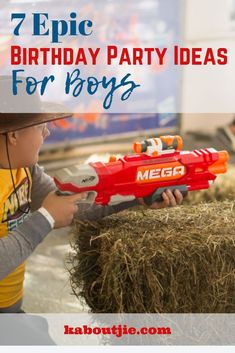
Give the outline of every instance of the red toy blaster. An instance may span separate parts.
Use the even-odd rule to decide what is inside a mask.
[[[181,136],[162,136],[158,138],[152,138],[139,142],[134,143],[133,149],[135,153],[118,159],[114,156],[110,157],[109,163],[98,162],[64,168],[55,175],[55,182],[59,190],[63,193],[74,193],[87,192],[88,196],[86,202],[104,205],[113,205],[132,200],[136,198],[144,198],[145,202],[149,205],[156,201],[161,201],[163,192],[167,189],[173,190],[178,188],[185,197],[188,191],[208,189],[210,185],[216,178],[217,174],[221,174],[227,172],[227,162],[229,158],[227,151],[217,151],[212,148],[208,148],[191,151],[181,151],[183,143]]]

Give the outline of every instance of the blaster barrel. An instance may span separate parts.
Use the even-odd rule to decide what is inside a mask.
[[[209,166],[208,170],[212,173],[216,175],[217,174],[221,174],[226,173],[227,169],[227,163],[229,159],[229,155],[227,151],[219,151],[218,154],[219,154],[219,158],[217,162],[216,162],[210,166]]]

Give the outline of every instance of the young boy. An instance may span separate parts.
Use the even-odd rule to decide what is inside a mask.
[[[142,199],[124,203],[114,206],[101,206],[95,205],[89,206],[79,205],[79,201],[84,198],[85,194],[78,194],[70,196],[58,196],[55,192],[56,188],[52,179],[37,165],[39,150],[45,139],[50,134],[46,123],[66,116],[56,115],[36,113],[32,114],[0,113],[0,243],[0,313],[20,312],[23,295],[23,287],[25,268],[25,261],[37,246],[52,229],[69,226],[75,213],[81,219],[95,220],[138,204],[145,205]],[[183,197],[177,189],[174,194],[169,191],[163,194],[163,202],[152,204],[152,208],[159,208],[181,204]]]

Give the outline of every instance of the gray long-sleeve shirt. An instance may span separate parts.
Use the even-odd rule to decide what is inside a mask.
[[[26,220],[13,231],[9,233],[7,237],[0,238],[0,280],[4,278],[9,274],[28,258],[34,250],[42,241],[48,233],[52,230],[50,225],[46,218],[39,212],[37,212],[48,193],[56,189],[53,179],[45,173],[42,168],[36,165],[31,169],[32,181],[32,199],[31,208],[32,212]],[[122,203],[115,206],[102,206],[94,204],[90,206],[83,204],[79,205],[78,217],[82,220],[97,220],[130,207],[137,205],[139,201],[135,200],[134,201]]]

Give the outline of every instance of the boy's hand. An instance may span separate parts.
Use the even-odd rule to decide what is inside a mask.
[[[59,228],[64,227],[70,225],[73,219],[74,215],[78,210],[77,202],[85,198],[86,197],[86,193],[75,194],[70,196],[59,196],[54,192],[50,192],[44,200],[42,204],[42,208],[43,206],[51,215],[54,219],[55,220],[55,224],[54,228]]]
[[[167,189],[165,193],[164,191],[162,195],[163,201],[161,202],[155,202],[149,207],[152,209],[159,209],[167,207],[174,207],[181,204],[183,200],[183,196],[179,190],[177,188],[173,193],[171,190]],[[143,199],[141,198],[138,199],[141,205],[146,206]]]

